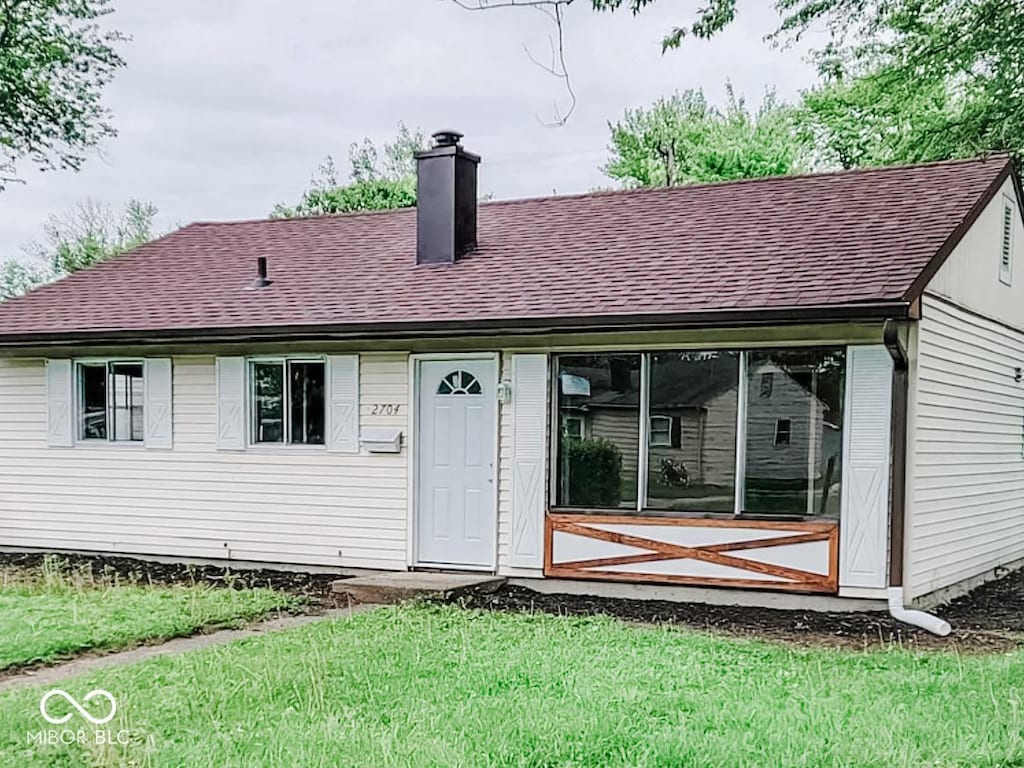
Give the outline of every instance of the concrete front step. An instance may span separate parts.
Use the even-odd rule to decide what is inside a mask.
[[[330,589],[335,603],[342,606],[352,603],[389,604],[419,598],[449,598],[470,590],[493,591],[505,583],[506,578],[488,575],[466,573],[418,572],[388,572],[335,581]]]

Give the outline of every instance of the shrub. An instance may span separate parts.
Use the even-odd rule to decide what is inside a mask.
[[[569,503],[573,506],[615,507],[619,505],[621,493],[622,456],[617,446],[605,438],[593,438],[580,440],[572,439],[567,441],[566,449],[569,467]]]

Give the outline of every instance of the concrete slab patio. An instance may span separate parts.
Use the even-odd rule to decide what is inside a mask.
[[[332,595],[337,605],[353,603],[390,604],[418,598],[451,598],[469,590],[482,591],[495,590],[506,582],[505,578],[487,574],[409,571],[381,573],[336,581],[331,588]]]

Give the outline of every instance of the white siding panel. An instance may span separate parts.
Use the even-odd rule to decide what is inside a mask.
[[[892,359],[884,345],[848,347],[844,433],[845,437],[840,538],[840,587],[881,588],[886,586],[888,546],[888,512],[890,477],[890,433],[891,425]]]
[[[547,428],[548,418],[547,399],[548,357],[542,354],[520,354],[512,356],[512,393],[513,429],[512,486],[511,549],[508,562],[513,566],[538,569],[543,567],[543,541],[544,531]]]
[[[1024,330],[1015,330],[926,294],[919,326],[911,445],[910,536],[908,587],[913,598],[947,587],[1024,558],[1024,385],[1014,381],[1014,369],[1024,363]]]
[[[967,309],[1018,328],[1024,328],[1024,228],[1024,219],[1020,216],[1024,206],[1017,200],[1013,182],[1008,179],[950,255],[946,261],[929,283],[927,290]],[[1012,279],[1009,286],[1000,280],[1000,265],[1002,257],[1004,224],[1003,213],[1007,200],[1015,206],[1011,224],[1011,241]]]
[[[0,360],[0,542],[9,546],[106,551],[129,554],[210,557],[403,570],[405,566],[407,461],[401,454],[337,454],[314,448],[261,448],[238,452],[218,451],[218,380],[216,360],[209,355],[173,358],[173,449],[152,452],[135,446],[77,446],[67,451],[48,448],[47,370],[42,360]],[[366,426],[407,428],[408,397],[407,357],[404,353],[364,354],[360,367],[361,419]],[[398,412],[384,417],[371,414],[374,401],[400,404]]]

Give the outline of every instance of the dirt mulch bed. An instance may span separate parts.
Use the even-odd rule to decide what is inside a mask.
[[[97,580],[147,585],[165,585],[198,584],[235,589],[266,588],[303,597],[311,610],[333,606],[329,599],[331,583],[346,576],[338,574],[266,569],[233,569],[218,565],[162,562],[127,557],[75,554],[58,554],[71,570],[81,569],[92,573]],[[48,555],[44,553],[12,553],[0,552],[0,566],[38,568]]]
[[[945,639],[896,621],[885,612],[836,612],[798,611],[753,607],[638,600],[566,594],[545,594],[522,587],[507,584],[493,592],[472,592],[456,598],[455,602],[469,608],[522,612],[541,612],[559,615],[584,615],[603,614],[634,622],[666,624],[739,636],[779,641],[802,645],[864,649],[892,646],[985,653],[1002,652],[1024,645],[1024,569],[984,586],[946,606],[935,611],[953,625],[953,633]]]

